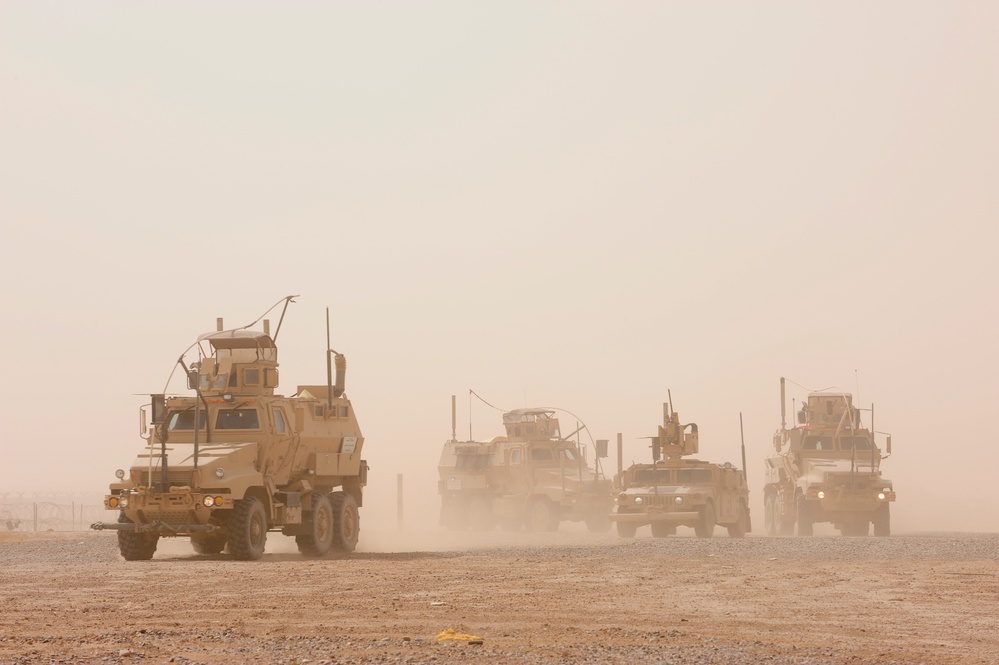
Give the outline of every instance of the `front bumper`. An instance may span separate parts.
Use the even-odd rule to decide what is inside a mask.
[[[112,493],[104,497],[104,509],[122,512],[130,520],[125,522],[97,522],[90,525],[93,530],[110,530],[142,532],[153,532],[168,535],[183,535],[198,532],[211,532],[221,527],[211,523],[213,514],[219,510],[231,511],[234,506],[232,494],[206,491],[193,491],[188,488],[173,487],[169,492],[149,492],[112,488]]]
[[[172,535],[182,535],[197,532],[211,532],[222,528],[212,524],[168,524],[160,522],[153,522],[144,524],[112,522],[97,522],[90,525],[92,530],[107,530],[130,531],[142,533],[156,533]]]
[[[701,517],[699,512],[685,511],[665,512],[661,511],[649,510],[650,511],[632,512],[616,512],[610,515],[609,519],[614,522],[621,522],[642,524],[661,523],[671,523],[680,524],[697,520]]]

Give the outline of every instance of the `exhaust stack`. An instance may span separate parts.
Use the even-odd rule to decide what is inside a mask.
[[[780,380],[781,402],[781,429],[783,432],[786,428],[786,409],[785,402],[786,404],[785,391],[785,378],[781,376]]]

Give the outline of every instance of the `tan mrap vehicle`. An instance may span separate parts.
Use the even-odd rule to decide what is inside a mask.
[[[776,453],[766,458],[766,484],[764,489],[765,519],[768,535],[792,534],[797,523],[797,535],[812,535],[815,522],[829,522],[845,536],[868,536],[872,523],[875,536],[890,536],[890,505],[896,498],[892,482],[881,475],[880,462],[891,454],[891,436],[887,434],[884,457],[875,440],[873,428],[865,428],[861,421],[861,410],[853,405],[852,394],[841,392],[811,392],[798,414],[798,426],[788,429],[785,420],[785,379],[781,377],[781,427],[774,435],[773,443]],[[873,422],[873,404],[869,410]]]
[[[561,521],[583,521],[591,532],[607,531],[611,526],[606,516],[612,504],[611,482],[600,470],[599,458],[606,457],[606,440],[595,441],[596,453],[592,470],[585,459],[585,451],[576,441],[562,437],[556,409],[532,408],[513,410],[502,415],[507,436],[499,436],[487,442],[458,441],[454,431],[454,398],[452,398],[452,437],[444,444],[439,464],[439,491],[441,498],[440,524],[452,530],[490,530],[498,523],[504,529],[515,530],[523,526],[532,531],[556,531]]]
[[[93,523],[92,529],[117,529],[120,552],[127,561],[152,559],[159,537],[189,537],[197,553],[218,554],[226,548],[235,559],[256,560],[263,556],[267,532],[277,531],[294,536],[300,551],[307,556],[322,556],[330,550],[353,552],[359,535],[359,514],[368,468],[361,456],[363,440],[352,405],[344,392],[345,356],[327,349],[327,385],[300,386],[291,398],[274,393],[278,385],[277,337],[281,327],[271,337],[266,319],[260,332],[244,328],[224,330],[219,318],[216,331],[202,335],[177,362],[185,370],[192,396],[154,395],[140,413],[140,427],[147,444],[127,472],[119,469],[104,502],[106,509],[118,512],[118,521]],[[281,321],[293,296],[289,296],[270,309],[284,303]],[[189,352],[198,354],[189,367],[184,361]],[[335,359],[336,381],[331,378]]]
[[[715,464],[685,457],[698,453],[698,427],[693,423],[681,425],[677,413],[664,403],[664,424],[660,426],[658,436],[652,437],[653,460],[651,464],[634,464],[616,477],[615,484],[620,490],[615,511],[609,518],[616,523],[619,537],[634,538],[639,527],[650,525],[653,537],[661,538],[676,534],[677,526],[692,527],[698,537],[712,537],[716,525],[726,526],[730,537],[741,537],[752,530],[745,470],[745,449],[743,444],[743,470],[729,463]]]

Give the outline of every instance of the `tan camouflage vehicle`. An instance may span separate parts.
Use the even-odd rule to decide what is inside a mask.
[[[814,523],[829,522],[844,535],[867,536],[873,523],[874,536],[890,536],[890,505],[896,498],[892,482],[881,475],[880,464],[891,452],[891,436],[887,435],[884,457],[875,441],[873,423],[870,430],[862,425],[859,409],[853,405],[852,395],[841,392],[811,392],[798,413],[798,426],[787,430],[785,419],[785,379],[781,377],[781,427],[774,436],[773,443],[776,453],[766,459],[766,482],[764,493],[766,529],[769,535],[792,534],[797,523],[797,535],[812,535]],[[873,422],[873,404],[870,411]]]
[[[295,537],[299,550],[307,556],[321,556],[332,550],[353,552],[359,536],[359,511],[368,468],[361,456],[363,440],[353,408],[344,391],[346,363],[344,355],[327,350],[327,385],[299,386],[291,398],[274,393],[278,385],[277,329],[272,337],[266,319],[260,332],[243,328],[224,330],[219,318],[216,331],[201,335],[177,362],[185,370],[192,395],[151,395],[151,403],[140,410],[140,430],[147,444],[127,472],[119,469],[104,502],[106,509],[119,513],[117,522],[98,522],[92,528],[117,530],[120,552],[127,561],[151,559],[160,537],[189,537],[197,553],[218,554],[226,548],[235,559],[256,560],[263,555],[268,531],[278,531]],[[281,321],[293,296],[287,297],[270,309],[284,303]],[[187,366],[185,357],[193,353],[197,357]],[[334,362],[337,380],[331,379]]]
[[[676,534],[678,526],[693,528],[697,537],[712,537],[717,524],[726,527],[731,537],[741,537],[752,530],[745,467],[745,449],[743,445],[743,468],[739,469],[729,463],[717,464],[686,458],[699,452],[698,429],[695,423],[681,425],[677,413],[664,403],[664,424],[660,426],[658,436],[652,437],[653,460],[651,464],[634,464],[616,477],[615,484],[620,489],[615,512],[609,517],[616,524],[619,537],[634,538],[639,527],[650,525],[652,537],[661,538]]]
[[[589,468],[584,449],[575,441],[562,436],[555,409],[543,408],[518,409],[502,414],[506,434],[487,442],[457,441],[454,431],[454,402],[452,398],[452,438],[444,444],[439,464],[440,524],[452,530],[466,529],[489,530],[498,524],[504,529],[515,530],[523,526],[532,531],[556,531],[561,521],[584,521],[591,532],[607,531],[611,526],[606,516],[612,504],[611,481],[602,474],[599,459],[606,456],[606,440],[597,441],[593,468]]]

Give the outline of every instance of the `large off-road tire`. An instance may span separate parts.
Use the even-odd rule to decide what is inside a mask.
[[[308,557],[323,557],[329,550],[333,541],[333,508],[329,497],[322,492],[314,491],[312,495],[312,506],[305,526],[306,532],[295,536],[297,547],[302,554]]]
[[[511,532],[518,531],[524,524],[523,516],[502,516],[497,519],[499,525],[502,530]]]
[[[332,550],[348,553],[355,550],[359,537],[360,526],[359,513],[356,501],[349,492],[338,491],[331,494],[330,498],[332,503],[333,519],[333,527]]]
[[[618,521],[616,527],[618,536],[622,538],[635,538],[638,526],[634,523],[630,522]]]
[[[869,523],[866,519],[861,521],[854,521],[844,523],[841,529],[841,535],[845,536],[862,537],[866,537],[869,532]]]
[[[765,529],[768,536],[776,536],[778,533],[777,506],[777,501],[776,496],[771,494],[766,497],[765,502],[765,511],[764,515]]]
[[[873,520],[874,536],[879,537],[886,537],[890,536],[890,504],[886,503],[880,506],[876,511]]]
[[[650,526],[652,535],[655,538],[664,538],[675,534],[675,527],[665,522],[652,522]]]
[[[701,511],[701,516],[694,528],[696,536],[702,538],[709,538],[713,536],[715,524],[715,514],[713,504],[709,501]]]
[[[612,523],[608,516],[603,514],[598,515],[592,515],[584,520],[588,531],[592,533],[606,533],[610,531]]]
[[[493,515],[491,501],[486,497],[473,497],[469,503],[468,508],[468,523],[471,529],[477,531],[487,531],[491,530],[495,527],[496,521]]]
[[[200,555],[216,555],[221,553],[224,549],[227,543],[225,535],[213,533],[212,534],[196,535],[191,535],[191,544],[196,553]]]
[[[155,534],[143,533],[137,533],[131,530],[118,530],[117,534],[120,553],[126,561],[150,560],[156,551],[159,536]],[[134,524],[122,511],[119,515],[117,522],[122,523]]]
[[[797,528],[797,536],[813,536],[813,520],[811,512],[811,508],[803,496],[798,495],[796,506]]]
[[[557,530],[559,525],[559,519],[554,506],[551,501],[546,498],[542,497],[532,501],[527,510],[526,523],[528,531],[543,531],[552,532]]]
[[[456,496],[450,496],[442,498],[441,516],[440,523],[449,530],[456,531],[464,530],[468,528],[469,520],[469,505],[464,499]]]
[[[251,495],[241,500],[237,501],[229,520],[227,529],[228,533],[227,542],[229,551],[236,560],[259,560],[263,555],[266,542],[267,528],[267,516],[263,505],[260,500]]]
[[[745,536],[747,530],[748,518],[748,514],[745,505],[740,502],[737,514],[737,521],[726,526],[729,537],[736,538],[740,538]]]

